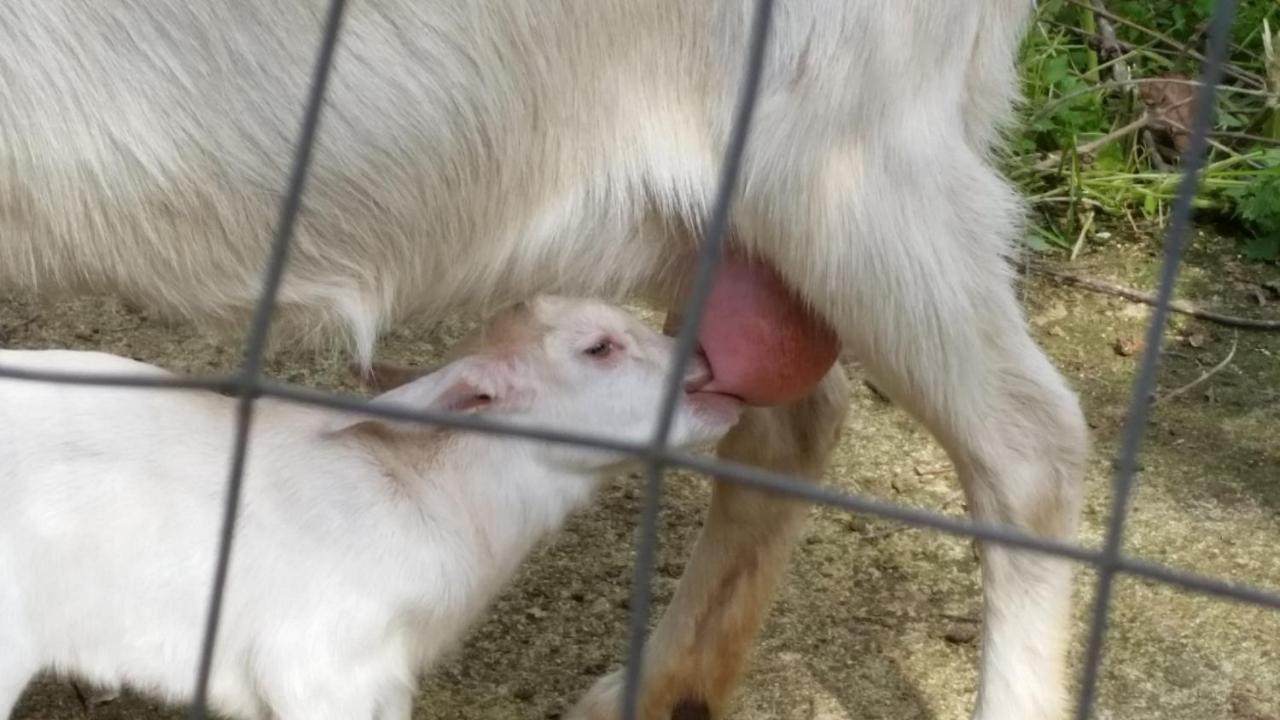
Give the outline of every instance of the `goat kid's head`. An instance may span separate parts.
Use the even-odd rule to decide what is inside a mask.
[[[654,436],[665,384],[674,360],[674,340],[656,332],[620,308],[596,301],[553,296],[541,296],[500,311],[453,349],[447,364],[425,373],[378,363],[364,381],[381,393],[372,402],[408,410],[489,415],[524,426],[581,432],[644,444]],[[737,422],[742,406],[736,398],[702,391],[712,377],[704,359],[697,354],[690,360],[669,437],[672,446],[691,449],[716,442]],[[544,454],[548,461],[572,471],[599,472],[615,470],[634,461],[617,453],[557,443],[529,443],[532,452]],[[386,427],[392,423],[364,416],[346,418],[334,429]]]

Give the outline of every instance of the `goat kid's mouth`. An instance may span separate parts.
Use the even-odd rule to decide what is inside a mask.
[[[722,395],[742,400],[736,393],[728,392],[717,383],[712,366],[708,360],[704,350],[699,346],[690,358],[683,383],[683,389],[687,395],[708,394]]]
[[[690,365],[684,381],[684,389],[686,400],[695,413],[718,423],[735,421],[746,403],[742,398],[733,393],[724,391],[717,387],[712,369],[700,347],[690,359]]]
[[[699,328],[697,361],[705,372],[701,376],[692,366],[686,378],[686,392],[708,392],[734,397],[751,406],[774,406],[792,403],[811,393],[836,362],[841,344],[835,331],[811,310],[766,261],[747,257],[728,247],[710,289]],[[680,311],[669,312],[663,331],[667,336],[677,336],[681,322]]]

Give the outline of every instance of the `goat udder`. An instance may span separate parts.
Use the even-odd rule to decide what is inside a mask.
[[[699,332],[699,344],[711,369],[712,381],[701,390],[736,396],[751,405],[763,406],[780,405],[796,401],[808,395],[834,364],[839,354],[839,341],[834,331],[803,304],[769,265],[726,253],[712,286]],[[672,317],[665,328],[670,335],[678,331],[678,325]]]

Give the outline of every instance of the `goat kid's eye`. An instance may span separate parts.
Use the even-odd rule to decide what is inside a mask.
[[[587,355],[598,359],[608,357],[617,347],[615,343],[608,339],[603,339],[587,348],[584,352]]]

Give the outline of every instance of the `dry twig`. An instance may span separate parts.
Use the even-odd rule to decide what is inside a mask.
[[[1083,247],[1087,234],[1092,227],[1094,220],[1094,212],[1091,210],[1086,213],[1086,217],[1080,231],[1077,239],[1070,253],[1069,260],[1074,261]]]
[[[1044,104],[1032,117],[1033,121],[1047,117],[1060,106],[1082,96],[1113,89],[1124,88],[1129,86],[1159,83],[1187,85],[1193,87],[1198,87],[1202,85],[1200,81],[1186,78],[1166,77],[1154,77],[1150,78],[1131,78],[1123,83],[1115,80],[1102,82],[1060,95],[1053,100]],[[1227,86],[1218,86],[1217,90],[1265,98],[1271,98],[1273,93],[1263,90],[1256,90]]]
[[[1117,38],[1115,30],[1104,6],[1102,0],[1091,0],[1091,5],[1094,12],[1100,37],[1099,54],[1109,61],[1114,61],[1112,68],[1112,73],[1114,80],[1127,90],[1131,75],[1127,63],[1123,60],[1124,52]]]
[[[1031,271],[1042,276],[1048,277],[1063,283],[1153,306],[1157,305],[1157,300],[1154,294],[1144,292],[1106,281],[1051,269],[1039,264],[1032,264]],[[1172,300],[1169,305],[1169,310],[1230,327],[1251,330],[1273,331],[1280,330],[1280,320],[1271,320],[1239,317],[1205,309],[1186,301]]]
[[[0,325],[0,343],[7,342],[15,333],[23,330],[36,322],[41,318],[40,313],[37,312],[25,319],[10,326],[6,326]]]
[[[1227,355],[1218,363],[1191,382],[1153,399],[1151,405],[1155,405],[1186,393],[1205,382],[1211,377],[1227,367],[1235,355],[1238,344],[1238,330],[1233,336],[1232,345]]]
[[[1150,124],[1151,118],[1148,114],[1144,114],[1135,120],[1094,140],[1077,146],[1074,151],[1077,155],[1084,156],[1091,155],[1102,147],[1135,131],[1146,127]],[[1064,156],[1060,153],[1051,153],[1033,168],[1038,171],[1047,171],[1059,166]]]
[[[913,469],[916,475],[921,477],[942,475],[952,471],[954,467],[949,463],[931,467],[920,465],[915,466]]]

